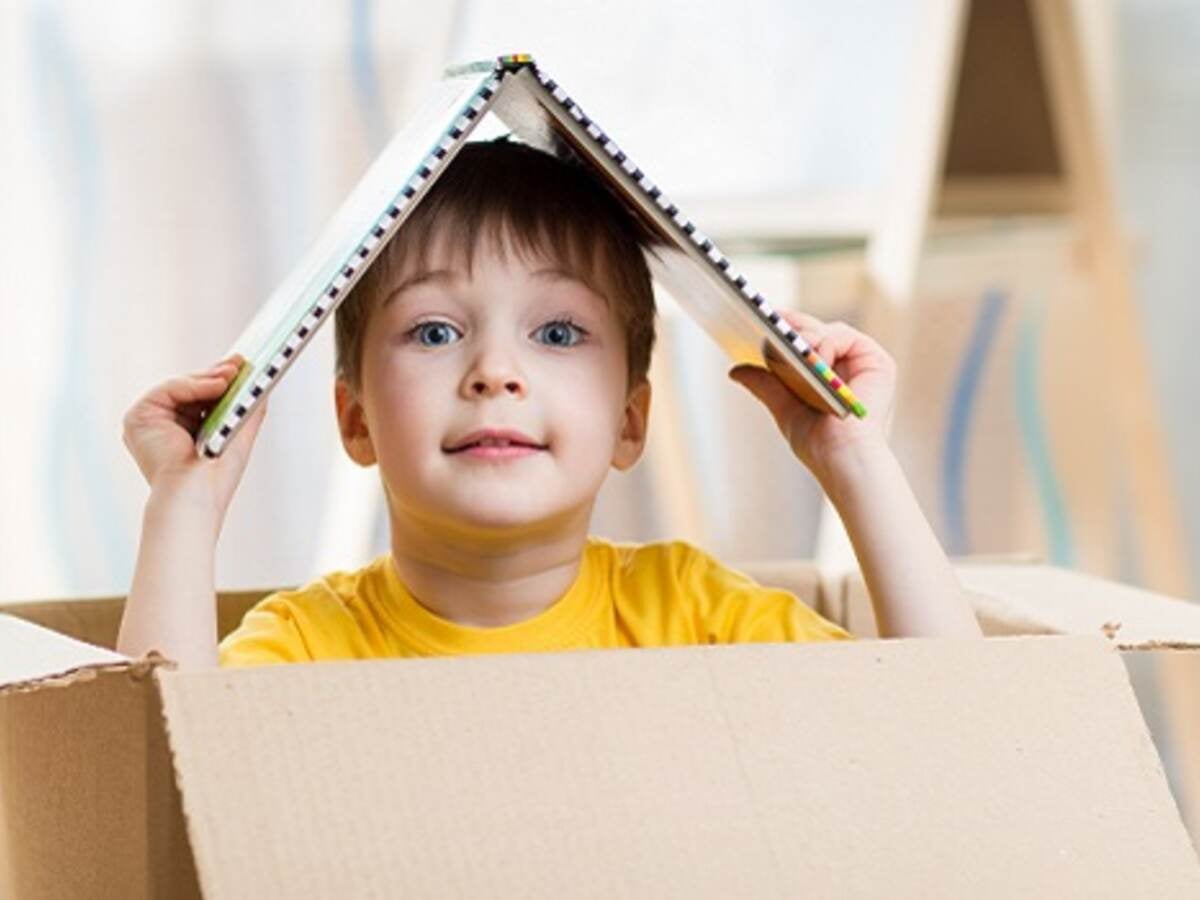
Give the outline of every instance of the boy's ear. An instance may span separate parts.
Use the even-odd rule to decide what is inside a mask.
[[[620,471],[624,471],[632,467],[638,460],[643,452],[646,440],[651,396],[651,386],[648,380],[642,380],[629,392],[626,402],[622,427],[612,461],[613,467]]]
[[[354,462],[364,467],[372,465],[377,461],[364,410],[358,394],[341,376],[335,380],[335,401],[339,430],[345,451]]]

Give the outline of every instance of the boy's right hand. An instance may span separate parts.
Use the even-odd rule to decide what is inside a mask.
[[[265,415],[265,400],[259,402],[217,460],[201,458],[196,453],[194,435],[200,424],[204,413],[212,407],[236,377],[243,360],[235,355],[219,362],[207,370],[169,379],[143,395],[126,413],[123,420],[123,440],[153,492],[183,492],[194,500],[211,505],[214,512],[223,516],[242,477],[252,446]]]

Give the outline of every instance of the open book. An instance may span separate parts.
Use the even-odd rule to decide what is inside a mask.
[[[520,54],[449,68],[418,111],[375,160],[299,264],[276,289],[232,348],[247,360],[233,383],[202,422],[195,439],[198,453],[217,457],[251,410],[269,392],[432,185],[486,113],[495,113],[519,140],[552,152],[571,151],[603,178],[663,243],[647,256],[652,275],[724,349],[734,362],[766,365],[811,404],[840,416],[866,411],[834,372],[734,269],[728,259],[528,55]]]

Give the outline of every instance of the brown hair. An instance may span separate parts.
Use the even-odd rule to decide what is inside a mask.
[[[356,389],[360,386],[362,342],[370,316],[413,258],[423,261],[439,236],[451,237],[464,254],[468,275],[481,238],[502,254],[509,246],[525,259],[543,257],[566,269],[607,300],[624,328],[627,344],[627,386],[631,388],[646,378],[655,337],[655,306],[649,269],[643,251],[656,243],[650,231],[623,205],[603,182],[574,159],[561,158],[520,143],[502,140],[466,143],[340,306],[336,316],[336,372]]]

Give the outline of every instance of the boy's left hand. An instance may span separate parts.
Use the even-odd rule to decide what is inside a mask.
[[[810,405],[786,387],[782,381],[766,368],[745,364],[734,366],[728,376],[745,387],[767,407],[795,454],[823,484],[837,477],[839,463],[847,459],[857,450],[872,442],[886,444],[887,425],[891,418],[896,382],[896,365],[891,356],[873,339],[842,322],[827,323],[802,313],[780,311],[780,315],[790,323],[850,388],[868,410],[868,416],[861,420],[852,415],[842,418]]]

